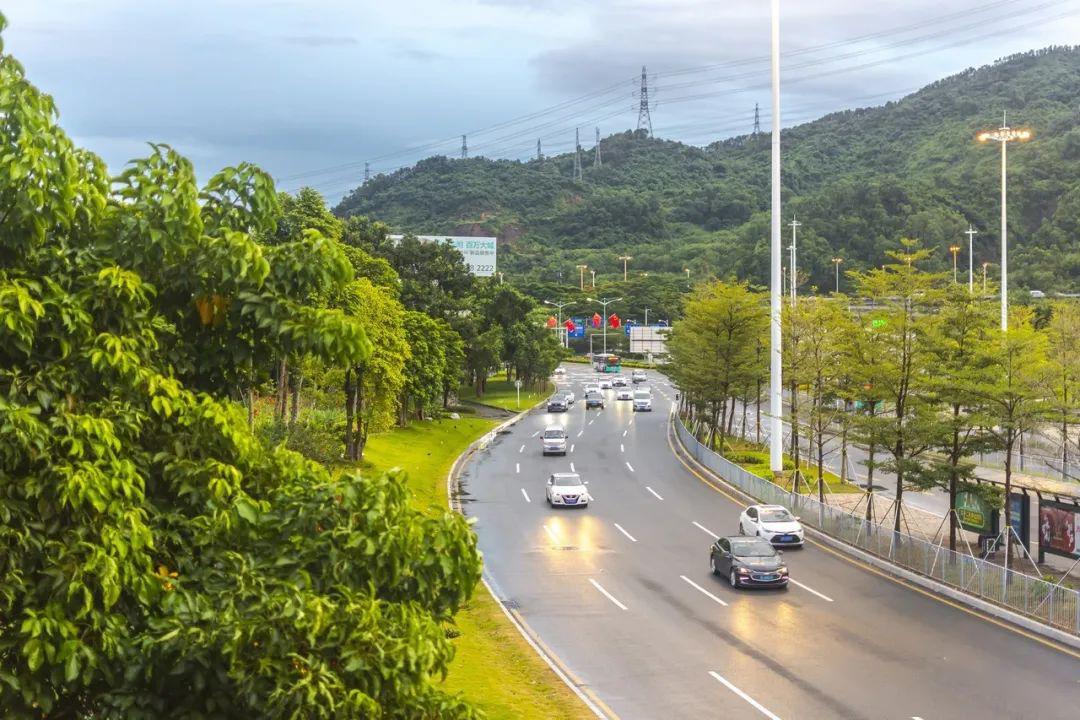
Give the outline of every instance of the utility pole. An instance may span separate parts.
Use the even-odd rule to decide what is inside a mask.
[[[543,157],[541,139],[538,138],[537,143],[536,149],[537,157],[537,161],[542,164],[544,159]]]
[[[595,288],[595,280],[596,272],[593,268],[591,271],[590,269],[591,277],[591,286],[594,290]]]
[[[461,158],[464,159],[468,157],[468,150],[466,138],[466,135],[462,134]]]
[[[573,171],[573,180],[580,183],[582,180],[581,153],[579,129],[575,129],[575,149]]]
[[[602,165],[600,131],[598,125],[595,129],[595,133],[594,162],[594,168],[600,168]]]
[[[648,328],[648,315],[650,308],[646,307],[644,310],[644,326]]]
[[[625,255],[623,256],[619,256],[618,260],[622,261],[624,265],[624,283],[627,279],[627,265],[629,260],[633,259],[632,256]]]
[[[596,302],[602,305],[604,310],[603,323],[603,353],[607,355],[606,338],[606,329],[608,325],[608,321],[607,306],[612,303],[622,300],[622,298],[612,298],[596,299],[589,297],[588,300],[592,302]]]
[[[771,81],[772,103],[771,170],[771,249],[770,298],[770,467],[775,477],[779,477],[783,472],[782,369],[781,298],[780,294],[781,274],[781,164],[780,141],[781,121],[780,100],[779,33],[779,0],[771,0]]]
[[[755,102],[754,115],[754,121],[752,135],[757,137],[760,133],[760,119],[759,104]]]
[[[839,295],[839,267],[843,260],[841,257],[833,257],[832,260],[835,266],[835,293]]]
[[[370,166],[368,162],[364,162],[364,185],[370,180]]]
[[[973,294],[973,236],[979,233],[969,224],[969,229],[964,233],[968,236],[969,244],[969,294]]]
[[[793,220],[789,225],[792,229],[792,240],[789,248],[791,253],[790,266],[790,274],[789,281],[792,305],[796,305],[797,293],[797,255],[796,240],[797,228],[802,225],[793,215]]]
[[[639,115],[637,125],[637,130],[645,129],[650,138],[653,134],[649,104],[646,67],[643,65],[641,75],[640,95],[639,108]]]
[[[951,245],[949,248],[953,258],[953,274],[954,284],[958,282],[957,271],[958,271],[957,262],[958,254],[961,248],[957,245]]]
[[[998,130],[981,132],[977,137],[980,142],[993,141],[998,142],[1001,147],[1001,300],[1001,330],[1006,332],[1008,324],[1007,265],[1007,146],[1009,142],[1028,140],[1032,133],[1028,130],[1018,130],[1008,127],[1006,117],[1003,113],[1003,124]],[[1009,558],[1009,534],[1006,532],[1005,555]],[[1008,516],[1008,510],[1006,510],[1006,520]]]
[[[584,264],[580,264],[575,267],[579,270],[580,290],[583,291],[584,289],[584,273],[588,268],[588,266]]]
[[[984,262],[982,265],[982,289],[984,296],[987,289],[987,269],[990,264],[989,262]]]

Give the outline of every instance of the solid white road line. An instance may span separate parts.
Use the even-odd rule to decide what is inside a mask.
[[[716,534],[707,528],[695,521],[692,521],[692,524],[703,531],[711,536],[715,539],[719,539],[720,536]]]
[[[829,602],[834,602],[833,599],[789,577],[789,582],[796,585],[813,594]]]
[[[573,453],[575,448],[575,445],[573,444],[571,444],[570,448],[570,452]]]
[[[728,680],[714,671],[710,671],[709,674],[764,715],[772,720],[781,720],[779,717],[767,709],[747,694],[728,681]]]
[[[516,471],[516,473],[520,474],[520,463],[515,463]]]
[[[571,472],[576,472],[576,470],[573,462],[571,462],[570,465]]]
[[[714,601],[725,607],[729,604],[724,601],[710,592],[693,581],[685,575],[680,575],[681,579]]]
[[[624,611],[628,609],[627,607],[612,595],[597,582],[593,579],[589,577],[589,582],[601,593],[617,606]]]
[[[545,524],[543,527],[546,532],[553,542],[557,544],[560,542],[556,534],[551,527]]]
[[[637,542],[637,540],[620,525],[617,523],[613,523],[615,528],[617,529],[624,535],[633,542]]]
[[[530,497],[529,496],[524,488],[521,488],[521,492],[526,502],[531,503]]]
[[[625,452],[625,449],[623,444],[621,442],[620,444],[620,452]]]
[[[625,463],[628,469],[632,472],[634,472],[634,469],[632,465],[628,462]]]
[[[662,496],[661,496],[654,490],[650,487],[646,486],[646,490],[656,497],[659,500],[663,500]]]
[[[522,444],[519,449],[519,453],[523,453],[524,450],[526,446],[523,444]]]

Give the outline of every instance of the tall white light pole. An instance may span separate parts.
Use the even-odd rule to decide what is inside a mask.
[[[780,133],[781,129],[779,55],[779,0],[771,0],[771,78],[772,100],[771,169],[771,266],[770,289],[770,467],[775,477],[779,476],[783,469],[782,391],[781,278],[781,170]]]
[[[792,239],[790,249],[791,253],[790,266],[790,275],[789,282],[792,305],[794,306],[797,300],[797,228],[802,225],[793,214],[793,220],[789,225],[792,229]]]
[[[1008,325],[1007,263],[1007,144],[1012,141],[1023,141],[1031,138],[1030,130],[1018,130],[1009,128],[1003,115],[1003,122],[1002,127],[995,131],[982,132],[977,137],[980,142],[993,141],[998,142],[1001,147],[1001,330],[1006,332]]]
[[[622,298],[614,298],[596,299],[589,297],[587,300],[601,304],[604,310],[603,324],[603,353],[607,355],[606,342],[606,330],[608,323],[607,306],[612,303],[622,300]]]
[[[562,337],[563,341],[562,343],[564,347],[568,347],[568,334],[562,324],[562,308],[575,303],[573,301],[559,302],[553,302],[546,299],[543,303],[556,307],[558,314],[558,327],[557,331]]]
[[[969,229],[964,233],[968,236],[969,244],[969,294],[973,294],[973,236],[979,233],[969,224]]]

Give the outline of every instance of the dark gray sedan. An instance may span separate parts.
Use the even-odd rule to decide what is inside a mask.
[[[711,547],[710,556],[710,566],[713,573],[726,577],[733,588],[754,586],[773,587],[786,587],[788,583],[788,569],[779,552],[765,539],[757,537],[732,536],[719,538]]]

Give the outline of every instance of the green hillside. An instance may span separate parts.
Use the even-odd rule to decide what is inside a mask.
[[[1015,56],[941,80],[885,106],[834,113],[783,132],[786,222],[796,212],[800,221],[800,270],[809,274],[802,282],[831,290],[834,256],[844,257],[844,270],[879,264],[902,236],[913,237],[938,250],[935,262],[946,268],[950,243],[966,244],[963,232],[971,222],[977,229],[975,264],[999,262],[998,147],[975,141],[977,130],[998,127],[1004,109],[1012,126],[1031,128],[1034,140],[1010,146],[1010,268],[1013,284],[1046,291],[1080,289],[1080,48],[1052,48]],[[625,131],[602,140],[604,166],[595,170],[588,162],[582,184],[573,183],[571,154],[527,162],[433,157],[387,176],[378,176],[343,199],[337,213],[370,215],[405,231],[497,235],[500,239],[500,267],[529,283],[571,282],[579,277],[575,266],[584,263],[611,277],[622,270],[617,255],[633,255],[632,271],[680,274],[689,266],[695,278],[718,275],[765,283],[768,259],[769,135],[737,137],[702,148]]]

